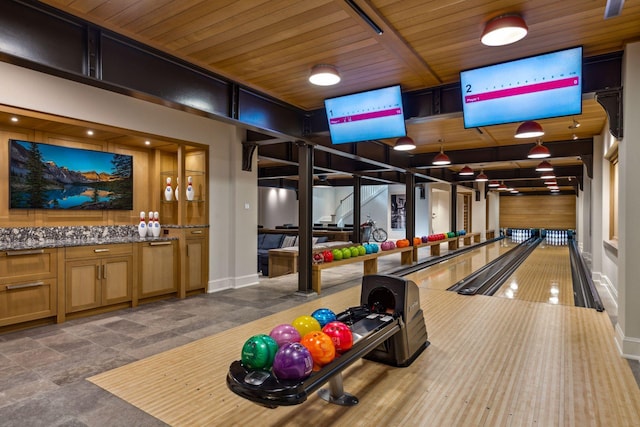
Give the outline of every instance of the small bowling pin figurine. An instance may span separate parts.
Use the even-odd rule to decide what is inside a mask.
[[[179,178],[176,178],[175,198],[176,201],[180,200],[179,199]]]
[[[188,176],[188,183],[186,191],[186,194],[187,200],[192,201],[194,198],[194,192],[192,182],[192,177],[190,176]]]
[[[172,201],[173,199],[173,191],[171,187],[171,177],[167,177],[166,182],[166,187],[164,192],[164,196],[166,201]]]
[[[145,220],[145,212],[143,211],[141,212],[140,213],[140,221],[138,227],[138,231],[141,238],[146,237],[147,231],[147,226]]]
[[[153,212],[151,211],[148,212],[148,216],[147,231],[147,237],[152,237],[153,235]]]
[[[159,221],[159,213],[154,211],[153,216],[153,229],[152,234],[153,232],[153,237],[159,237],[161,229]]]

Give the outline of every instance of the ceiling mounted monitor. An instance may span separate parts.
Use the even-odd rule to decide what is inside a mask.
[[[464,123],[465,128],[470,128],[581,114],[582,110],[582,46],[554,52],[460,72]]]
[[[406,135],[406,131],[400,86],[396,85],[390,87],[382,88],[324,100],[331,138],[333,144],[339,144],[371,140],[402,137]]]

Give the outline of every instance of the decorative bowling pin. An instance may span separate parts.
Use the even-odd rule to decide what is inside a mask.
[[[148,212],[148,216],[147,231],[147,237],[152,237],[153,235],[153,212],[151,211]]]
[[[193,188],[192,177],[190,176],[187,177],[188,183],[186,193],[187,200],[192,201],[194,198],[194,192]]]
[[[172,201],[173,199],[173,191],[171,185],[171,177],[167,177],[166,180],[166,187],[164,192],[164,196],[166,201]]]
[[[140,221],[138,227],[138,231],[141,238],[146,237],[147,231],[147,226],[145,220],[145,212],[143,211],[141,212],[140,213]]]
[[[153,216],[153,229],[152,231],[153,237],[159,237],[161,229],[159,221],[159,213],[154,211]]]
[[[179,199],[179,178],[176,178],[175,198],[176,201],[180,200]]]

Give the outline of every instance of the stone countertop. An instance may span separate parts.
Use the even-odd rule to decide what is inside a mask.
[[[168,237],[164,236],[158,237],[148,237],[142,238],[137,235],[135,236],[123,236],[103,238],[87,239],[70,239],[48,240],[39,240],[31,239],[23,241],[8,243],[0,243],[0,251],[26,250],[82,246],[116,244],[138,243],[143,242],[154,242],[178,240],[178,237]]]

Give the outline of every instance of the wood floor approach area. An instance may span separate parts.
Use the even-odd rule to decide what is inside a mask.
[[[257,333],[268,333],[272,327],[323,307],[339,311],[359,304],[360,288],[356,287],[315,299],[296,307],[89,378],[95,384],[170,425],[181,426],[256,425],[267,426],[381,426],[640,426],[640,391],[626,361],[620,357],[614,343],[614,330],[606,313],[578,307],[504,297],[464,296],[444,290],[442,283],[463,278],[467,269],[453,264],[433,266],[431,281],[427,269],[412,278],[420,287],[420,302],[429,334],[430,346],[407,368],[397,368],[362,359],[343,372],[344,390],[358,397],[361,403],[350,408],[329,404],[314,394],[301,405],[266,409],[239,397],[228,390],[225,379],[230,362],[239,359],[244,340]],[[498,245],[484,248],[480,257],[489,258],[488,251],[499,252]]]

